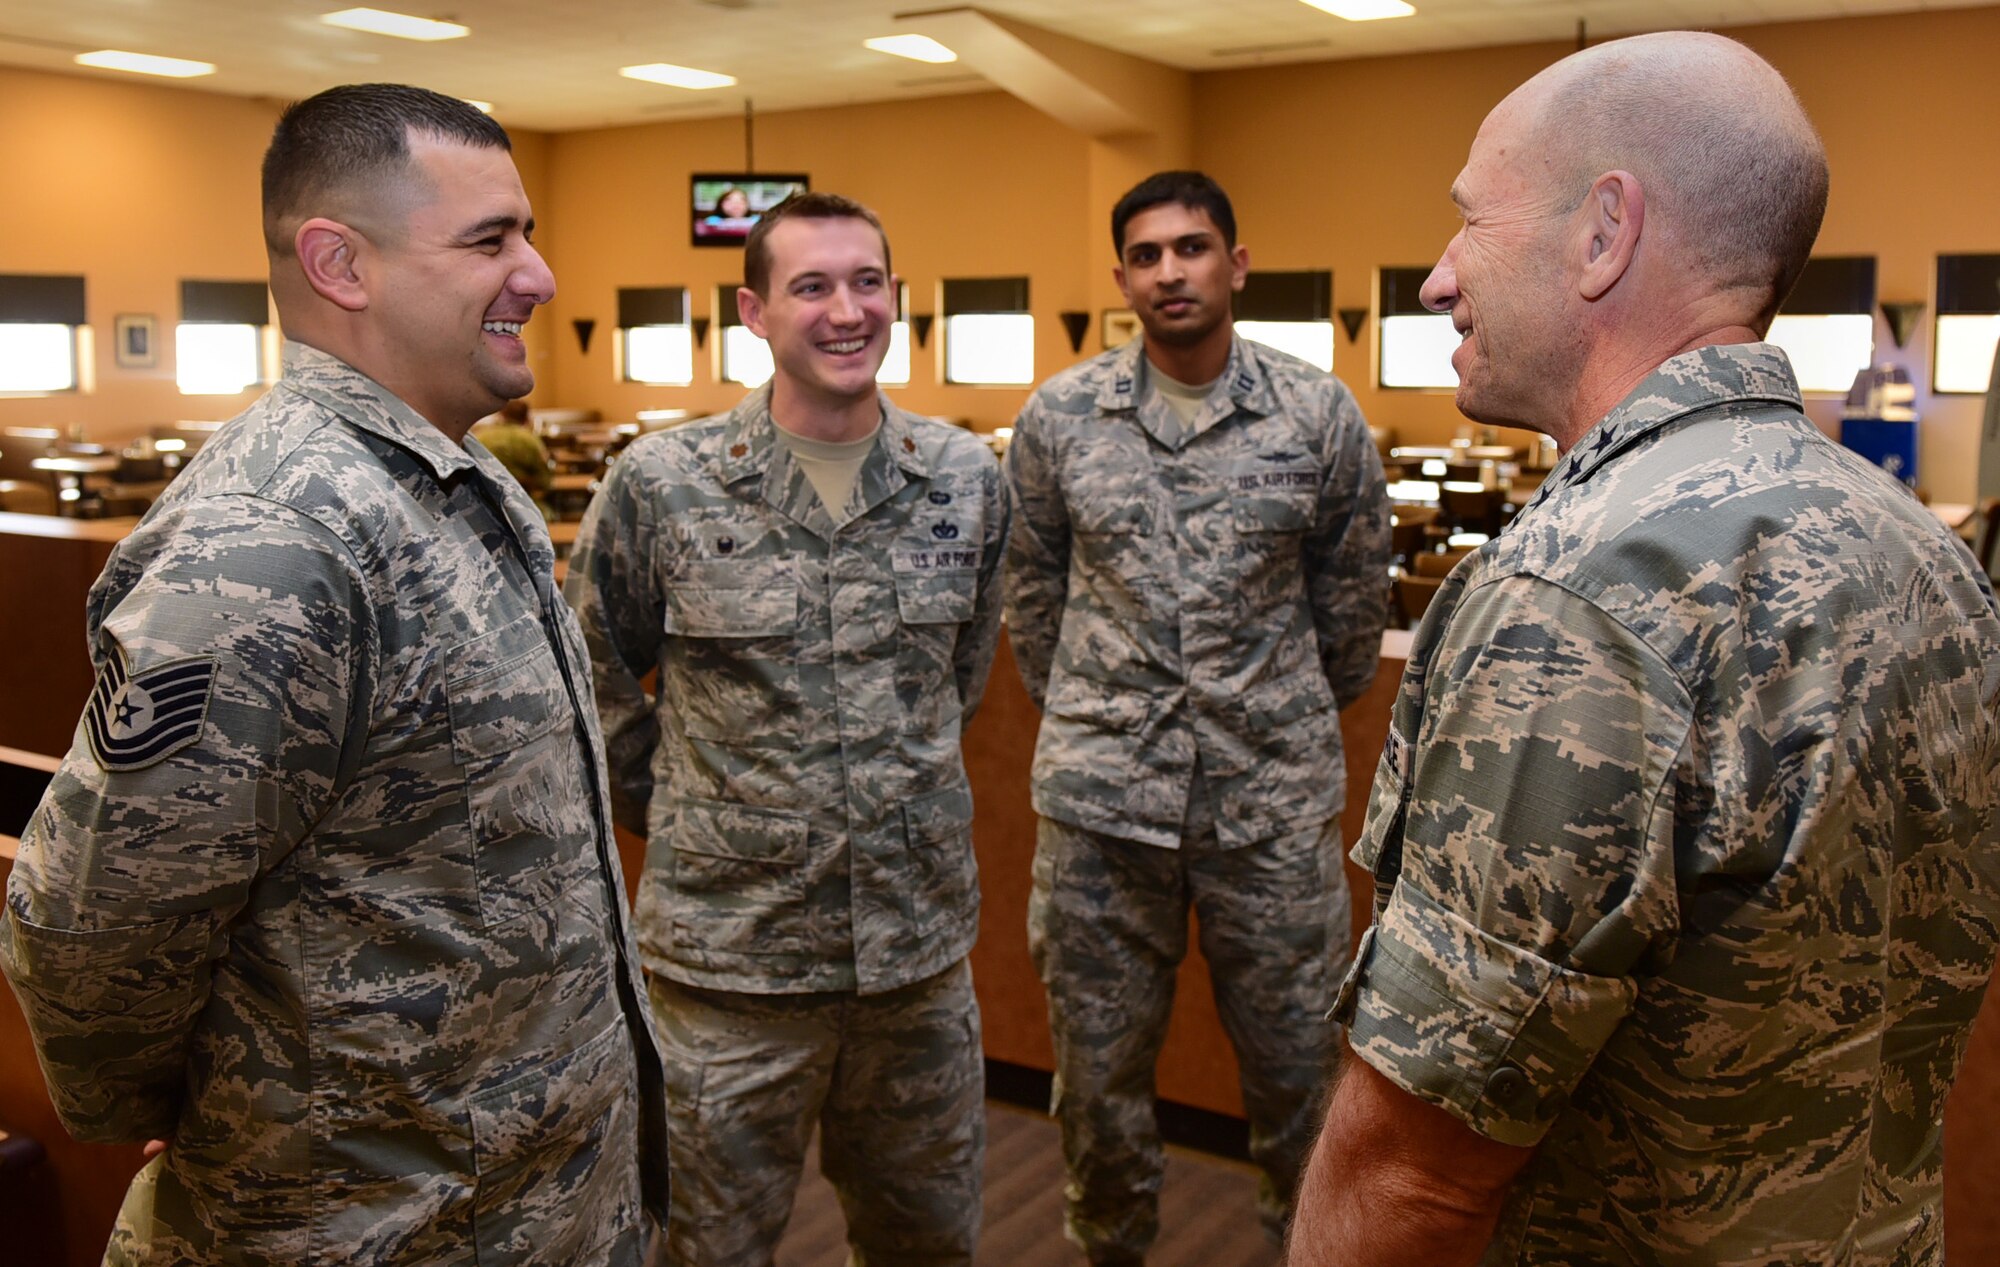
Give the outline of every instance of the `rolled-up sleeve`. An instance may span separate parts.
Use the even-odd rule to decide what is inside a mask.
[[[1677,677],[1647,644],[1587,600],[1541,580],[1512,576],[1468,593],[1426,668],[1424,720],[1413,744],[1395,884],[1341,994],[1355,1054],[1403,1089],[1449,1111],[1483,1135],[1514,1146],[1536,1144],[1633,1005],[1644,973],[1655,970],[1677,927],[1673,816],[1674,776],[1691,734],[1691,704]]]

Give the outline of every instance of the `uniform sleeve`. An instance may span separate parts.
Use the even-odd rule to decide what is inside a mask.
[[[1005,590],[1005,618],[1017,665],[1027,692],[1038,708],[1042,706],[1066,606],[1070,558],[1070,523],[1056,468],[1041,419],[1040,398],[1031,399],[1017,420],[1003,465],[1013,504],[1013,527],[1008,539]]]
[[[1673,788],[1691,728],[1692,704],[1677,678],[1651,649],[1589,602],[1546,582],[1517,576],[1468,593],[1427,669],[1425,721],[1412,746],[1391,741],[1390,752],[1408,752],[1409,769],[1377,774],[1408,783],[1400,873],[1342,993],[1354,1053],[1392,1081],[1502,1144],[1535,1145],[1635,1001],[1642,966],[1667,953],[1677,931]],[[1394,795],[1374,801],[1374,813],[1394,812]]]
[[[97,683],[71,749],[24,835],[0,927],[0,961],[22,1005],[57,1112],[81,1141],[121,1142],[171,1135],[178,1117],[193,1026],[208,1003],[214,964],[227,950],[232,924],[260,879],[281,862],[329,808],[364,736],[376,637],[359,570],[332,534],[284,509],[245,498],[205,500],[146,530],[149,541],[167,537],[122,595],[93,595],[107,604],[91,633]]]
[[[654,569],[656,530],[643,479],[637,473],[638,456],[629,454],[615,465],[588,509],[570,559],[564,594],[577,614],[591,656],[594,687],[605,740],[614,819],[621,826],[644,837],[647,833],[647,810],[653,791],[652,759],[661,735],[654,700],[648,696],[640,680],[656,667],[663,641],[664,603]]]
[[[982,552],[973,617],[954,650],[954,666],[962,707],[962,726],[969,724],[981,701],[997,649],[1002,620],[1002,588],[1007,545],[1013,517],[1013,501],[1009,488],[988,456],[987,460],[988,512],[983,518]]]
[[[1322,666],[1338,705],[1343,709],[1365,694],[1377,672],[1386,617],[1390,536],[1388,504],[1384,474],[1365,421],[1350,391],[1336,380],[1330,463],[1321,491],[1314,524],[1304,544],[1304,566]]]

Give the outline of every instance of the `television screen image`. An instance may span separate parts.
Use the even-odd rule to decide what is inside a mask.
[[[694,245],[741,246],[760,215],[789,196],[809,189],[809,177],[804,174],[697,173],[692,176],[691,203],[692,241]]]

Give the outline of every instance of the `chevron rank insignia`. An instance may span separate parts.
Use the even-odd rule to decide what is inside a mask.
[[[175,661],[132,676],[123,649],[116,646],[100,672],[85,712],[84,725],[94,759],[107,771],[124,772],[146,768],[194,742],[202,733],[215,672],[215,660],[207,657]]]

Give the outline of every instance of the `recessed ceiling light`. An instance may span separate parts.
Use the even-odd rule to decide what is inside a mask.
[[[734,77],[724,74],[663,63],[622,67],[619,73],[625,77],[687,89],[700,90],[734,86],[738,82]]]
[[[1415,8],[1402,0],[1302,0],[1308,5],[1350,21],[1367,21],[1411,16],[1416,12]]]
[[[916,33],[864,39],[864,47],[880,52],[934,64],[950,63],[958,60],[955,51],[928,37]]]
[[[484,114],[491,115],[493,111],[493,103],[474,99],[461,99],[467,104],[472,106]]]
[[[460,24],[439,21],[369,8],[354,8],[322,15],[320,20],[326,24],[347,29],[419,41],[438,41],[464,37],[470,34],[470,28]]]
[[[212,63],[116,50],[99,50],[75,55],[74,60],[77,64],[99,68],[177,78],[188,78],[213,74],[217,68]]]

